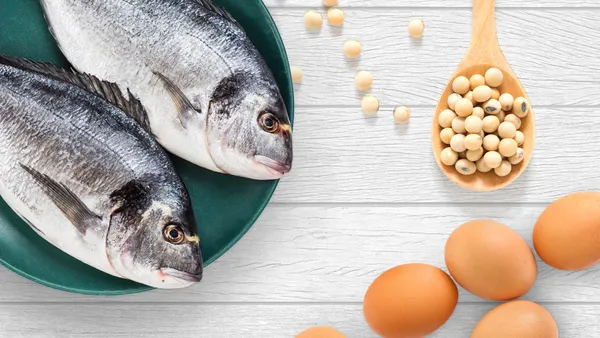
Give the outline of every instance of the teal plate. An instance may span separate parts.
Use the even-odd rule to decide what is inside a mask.
[[[177,158],[172,158],[190,193],[202,241],[202,248],[206,266],[212,263],[234,245],[250,228],[268,203],[277,185],[277,181],[254,181],[210,172]],[[60,251],[33,232],[4,202],[0,200],[0,263],[26,278],[50,287],[71,292],[96,295],[117,295],[141,292],[152,288],[129,281],[113,277],[88,266]],[[0,54],[20,56],[42,61],[49,61],[64,66],[68,66],[49,32],[38,0],[0,0]],[[215,4],[225,7],[242,25],[265,59],[276,78],[292,119],[294,106],[293,91],[288,60],[283,43],[270,14],[260,0],[214,0]]]

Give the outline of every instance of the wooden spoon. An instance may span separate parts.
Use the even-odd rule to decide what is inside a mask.
[[[440,139],[441,128],[438,122],[438,116],[443,110],[448,108],[447,99],[453,93],[452,82],[459,76],[465,76],[469,78],[475,74],[484,75],[489,68],[495,67],[501,69],[504,74],[503,84],[498,88],[501,93],[511,93],[515,98],[523,97],[529,100],[527,94],[509,65],[502,51],[497,38],[495,22],[495,0],[473,0],[473,25],[470,46],[463,60],[452,77],[441,97],[434,116],[432,132],[432,142],[435,159],[441,169],[451,181],[467,189],[478,191],[491,191],[503,188],[519,177],[528,165],[534,145],[535,133],[535,125],[534,114],[531,110],[526,117],[522,119],[522,126],[520,130],[524,133],[525,141],[522,147],[524,151],[524,158],[522,162],[512,167],[512,171],[508,176],[502,177],[497,176],[493,170],[487,173],[476,172],[474,175],[466,176],[458,173],[454,166],[445,166],[440,159],[440,155],[443,149],[447,147]]]

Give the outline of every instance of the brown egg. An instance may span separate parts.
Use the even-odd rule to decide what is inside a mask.
[[[480,297],[492,300],[507,300],[519,297],[528,292],[535,282],[537,273],[537,266],[533,253],[527,244],[515,231],[503,224],[490,220],[475,220],[466,223],[459,227],[450,235],[445,248],[445,261],[450,273],[457,283],[470,292]]]
[[[340,332],[332,328],[323,326],[316,327],[310,328],[302,332],[295,337],[297,338],[345,338],[345,336]]]
[[[559,199],[546,208],[535,225],[533,233],[533,240],[535,248],[538,254],[546,263],[555,268],[566,270],[581,270],[600,262],[600,193],[594,192],[581,192],[569,195]]]
[[[555,338],[559,337],[557,324],[551,314],[541,306],[530,301],[518,300],[499,305],[486,314],[478,323],[472,333],[471,338],[491,338],[495,337],[510,338]]]
[[[385,272],[376,279],[369,288],[365,296],[363,306],[364,315],[367,322],[376,333],[384,337],[407,337],[427,335],[435,331],[449,319],[456,306],[458,298],[458,290],[451,278],[443,271],[436,267],[424,264],[407,264],[396,267]]]

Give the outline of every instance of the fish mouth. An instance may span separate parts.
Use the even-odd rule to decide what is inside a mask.
[[[283,163],[261,155],[257,155],[253,158],[256,162],[265,166],[269,169],[281,175],[288,173],[291,169],[291,165],[287,164],[283,164]]]
[[[196,274],[194,274],[186,272],[171,268],[161,268],[160,271],[165,275],[178,279],[185,281],[190,282],[196,283],[201,281],[202,277],[202,273]]]

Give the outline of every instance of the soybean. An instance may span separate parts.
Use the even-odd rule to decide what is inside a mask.
[[[408,28],[409,35],[413,38],[421,38],[423,34],[425,27],[424,22],[420,19],[415,19],[411,21],[410,22]]]
[[[522,148],[518,148],[516,154],[507,159],[512,165],[516,165],[522,162],[524,158],[524,151]]]
[[[455,108],[455,111],[457,115],[462,117],[466,117],[471,115],[474,107],[472,102],[469,99],[463,98],[457,101]]]
[[[379,109],[379,102],[377,98],[371,95],[367,95],[363,97],[362,102],[362,110],[364,114],[376,114]]]
[[[310,29],[317,29],[321,28],[323,22],[323,18],[321,13],[317,11],[313,10],[311,10],[306,12],[304,16],[305,26]]]
[[[491,68],[486,71],[485,76],[485,80],[487,85],[491,87],[499,87],[503,82],[503,73],[500,69],[496,68]]]
[[[451,138],[456,134],[452,128],[444,128],[440,133],[440,140],[445,144],[449,145],[450,143]]]
[[[465,119],[465,128],[468,133],[473,134],[478,134],[481,132],[482,128],[483,122],[479,117],[475,116],[470,116]]]
[[[463,134],[466,132],[465,125],[465,118],[461,117],[457,117],[453,119],[452,124],[452,128],[455,132],[459,134]]]
[[[506,122],[502,122],[498,128],[498,133],[501,138],[507,138],[511,139],[515,137],[516,133],[516,128],[514,124],[509,122],[504,121]]]
[[[476,102],[485,102],[491,99],[492,94],[492,90],[489,86],[485,85],[480,85],[482,86],[479,86],[473,90],[473,97]]]
[[[337,8],[332,8],[328,10],[327,17],[328,21],[331,26],[342,26],[345,18],[344,12],[341,9]]]
[[[494,151],[488,151],[484,156],[484,161],[486,165],[490,168],[495,169],[499,167],[502,163],[502,157],[498,152]]]
[[[355,79],[355,83],[357,88],[362,91],[365,91],[371,88],[373,81],[373,77],[371,73],[367,71],[360,71],[356,74]]]
[[[464,140],[464,144],[467,150],[476,150],[481,148],[483,140],[481,138],[478,134],[470,134],[466,136]]]
[[[521,126],[522,122],[520,118],[513,114],[509,114],[505,116],[504,122],[509,122],[514,124],[517,130],[521,128]]]
[[[479,148],[475,150],[467,150],[466,154],[466,158],[470,161],[475,162],[482,158],[484,153],[484,152],[483,148]]]
[[[494,151],[498,150],[499,145],[500,141],[498,137],[495,135],[491,134],[484,136],[483,143],[483,148],[488,151]]]
[[[499,150],[498,150],[501,155],[505,157],[510,157],[516,154],[518,146],[517,145],[516,141],[513,139],[508,139],[508,138],[502,140],[499,145]]]
[[[462,97],[461,95],[457,93],[452,93],[448,98],[447,102],[450,109],[455,110],[456,105],[459,100],[463,98]]]
[[[349,40],[344,43],[344,53],[347,58],[353,59],[357,58],[361,55],[362,51],[362,45],[360,42],[353,40]]]
[[[514,97],[509,93],[504,93],[499,97],[499,101],[503,110],[507,112],[511,110],[512,110],[514,102]]]
[[[394,119],[397,123],[404,123],[409,121],[411,112],[409,108],[404,106],[402,106],[394,109],[393,115]]]
[[[519,131],[517,131],[515,136],[514,138],[518,145],[519,146],[523,145],[525,138],[523,132]]]
[[[455,167],[455,168],[460,174],[465,175],[471,175],[475,173],[476,171],[476,164],[466,159],[461,159],[456,162]]]
[[[491,133],[496,132],[500,124],[500,122],[497,116],[489,115],[483,119],[482,123],[482,127],[483,131],[487,133]]]
[[[504,177],[508,175],[509,175],[512,170],[512,166],[511,163],[505,160],[503,160],[500,165],[500,166],[494,169],[495,174],[500,177]]]
[[[442,151],[440,158],[441,162],[445,165],[450,166],[454,165],[458,160],[458,154],[452,148],[448,147]]]
[[[470,86],[471,90],[473,90],[478,87],[484,85],[485,85],[485,77],[479,74],[474,74],[476,75],[471,76],[470,81]]]
[[[465,135],[461,134],[455,134],[451,139],[450,145],[453,151],[458,152],[458,153],[466,151],[467,149],[464,143],[465,137]]]
[[[454,92],[459,94],[462,95],[466,94],[469,90],[470,88],[470,84],[469,79],[463,76],[459,76],[453,81],[452,88]]]
[[[529,112],[530,109],[528,100],[523,97],[518,97],[514,102],[513,109],[513,113],[518,117],[522,118],[526,117]]]
[[[484,103],[482,107],[483,107],[485,113],[490,114],[496,115],[496,114],[500,113],[501,109],[501,105],[499,101],[495,99],[490,99]]]
[[[443,111],[442,111],[439,116],[438,118],[438,122],[442,128],[447,128],[452,126],[452,122],[455,117],[457,117],[453,110],[447,109]]]

